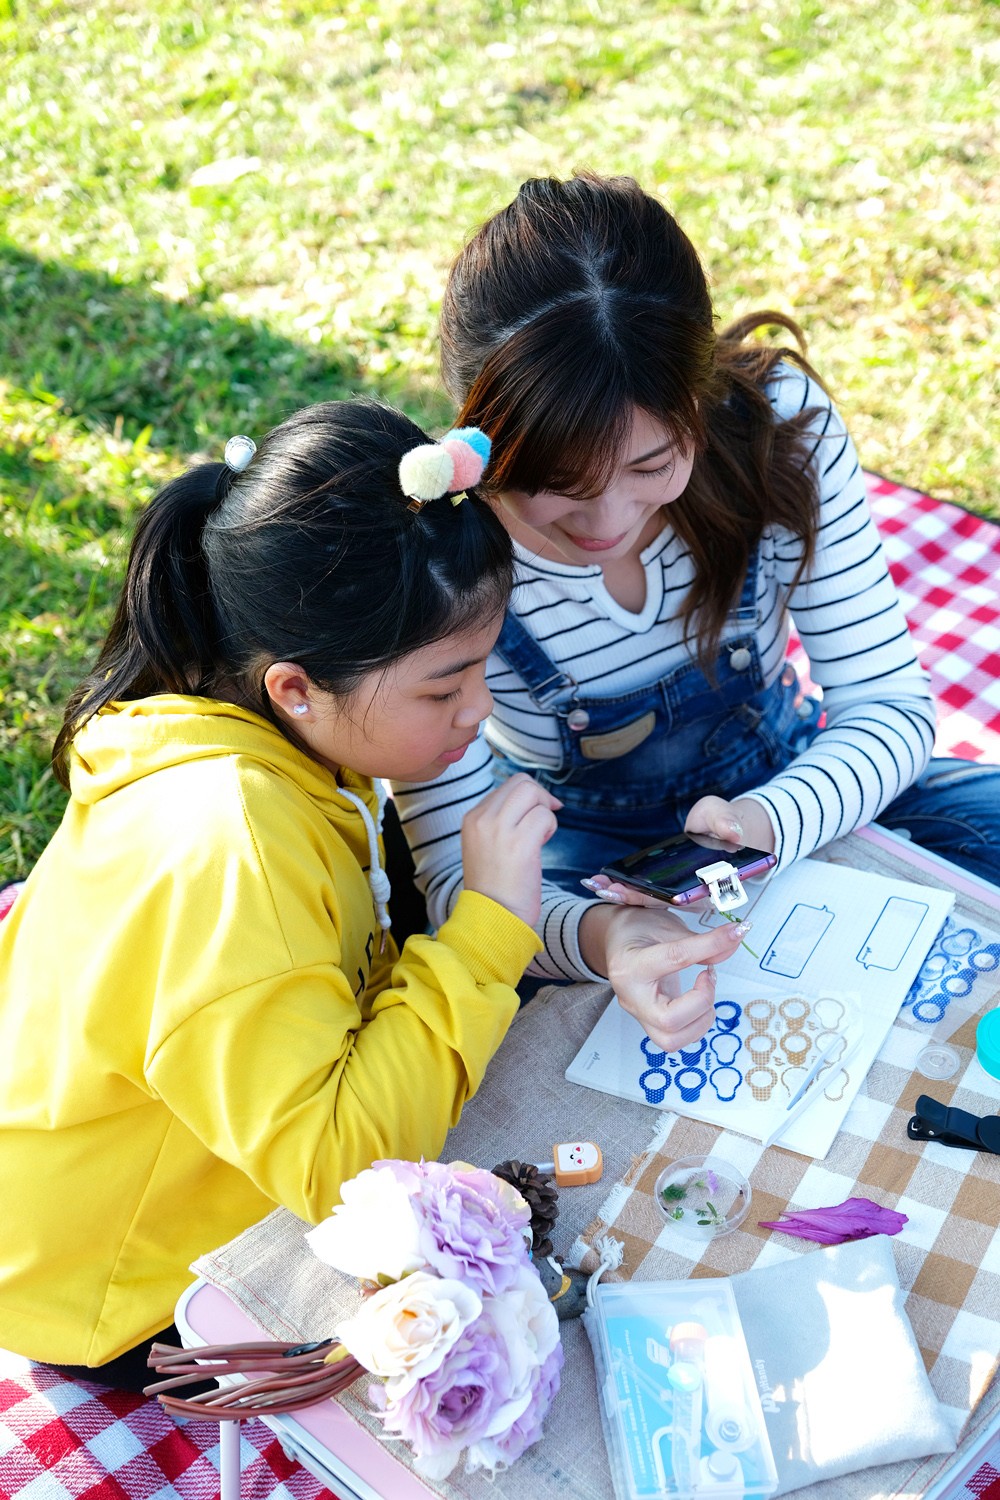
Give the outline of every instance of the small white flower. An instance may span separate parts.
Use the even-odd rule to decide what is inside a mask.
[[[419,1249],[419,1223],[408,1191],[389,1170],[374,1168],[363,1171],[341,1187],[342,1203],[334,1209],[332,1215],[305,1235],[310,1247],[319,1259],[356,1278],[376,1280],[381,1276],[393,1281],[425,1266],[425,1260]]]
[[[386,1378],[394,1377],[395,1394],[400,1394],[420,1378],[438,1368],[465,1328],[482,1313],[480,1296],[459,1282],[418,1271],[370,1296],[353,1317],[340,1323],[334,1331],[349,1352],[370,1372]]]

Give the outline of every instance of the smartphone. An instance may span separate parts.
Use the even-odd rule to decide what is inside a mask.
[[[601,872],[615,882],[627,885],[678,906],[686,905],[709,897],[708,887],[697,879],[696,871],[719,860],[728,860],[742,879],[765,872],[777,864],[777,856],[748,846],[735,845],[707,834],[694,836],[678,835],[641,849],[603,868]]]

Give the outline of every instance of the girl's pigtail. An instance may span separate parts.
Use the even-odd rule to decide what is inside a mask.
[[[68,751],[72,739],[85,722],[107,704],[164,692],[187,693],[205,691],[218,662],[217,632],[208,571],[200,540],[205,522],[228,491],[234,476],[232,468],[217,463],[198,466],[167,485],[141,515],[132,543],[123,591],[107,638],[95,668],[71,695],[53,750],[52,764],[59,782],[68,787]]]

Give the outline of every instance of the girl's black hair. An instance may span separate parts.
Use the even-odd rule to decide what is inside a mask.
[[[67,786],[69,743],[87,719],[108,704],[163,693],[199,694],[239,703],[278,723],[264,685],[264,674],[273,661],[295,661],[319,688],[348,698],[366,674],[384,669],[404,655],[501,614],[509,598],[514,570],[510,539],[491,508],[473,492],[457,507],[445,496],[414,513],[401,492],[397,469],[403,453],[430,440],[408,417],[371,399],[319,404],[300,411],[269,434],[247,468],[238,475],[220,463],[201,464],[170,483],[155,497],[138,522],[117,612],[95,668],[72,695],[52,754],[56,776]]]

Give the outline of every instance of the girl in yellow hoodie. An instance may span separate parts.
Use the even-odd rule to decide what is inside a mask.
[[[474,429],[421,456],[427,438],[404,416],[371,401],[306,408],[272,432],[257,450],[243,437],[227,445],[227,463],[201,464],[163,489],[139,521],[118,612],[96,667],[71,699],[53,760],[71,795],[64,819],[0,932],[0,1345],[40,1361],[90,1367],[95,1378],[119,1378],[131,1351],[168,1326],[193,1259],[281,1205],[313,1223],[330,1211],[342,1182],[382,1156],[435,1157],[518,1009],[514,986],[537,947],[541,846],[554,830],[556,801],[524,775],[507,782],[464,823],[465,894],[436,937],[413,936],[398,953],[388,932],[388,889],[379,841],[383,777],[423,782],[458,761],[492,707],[483,672],[512,588],[511,543],[489,507],[476,496],[421,499],[473,475],[489,444]]]

